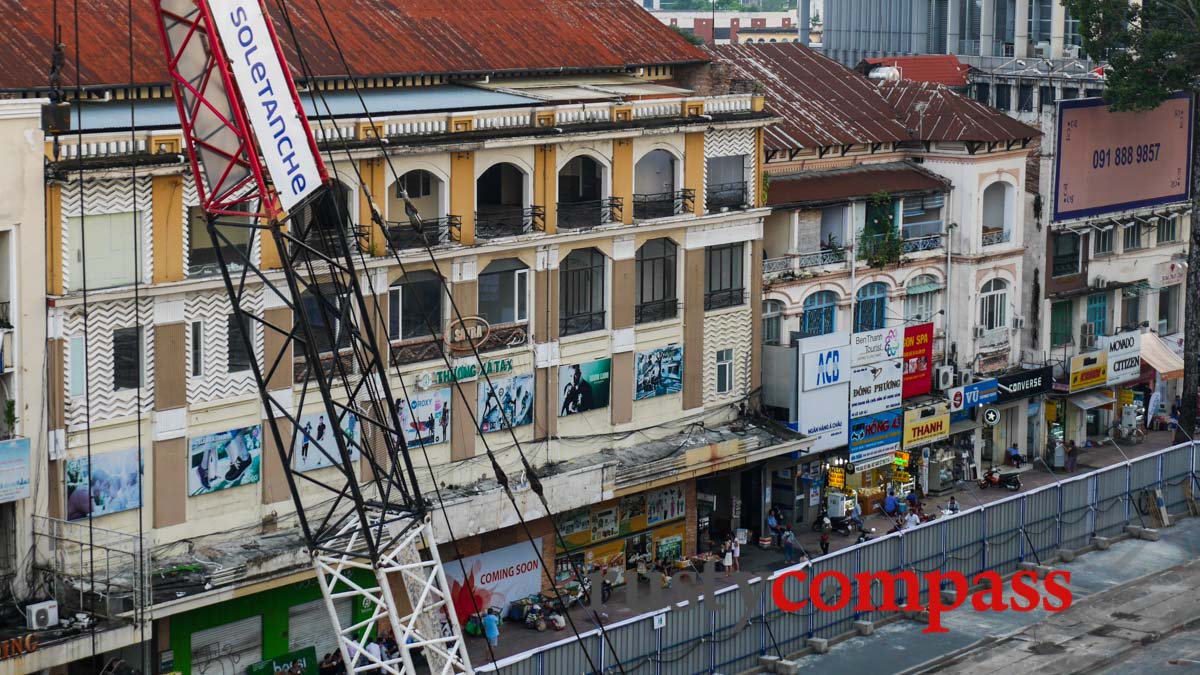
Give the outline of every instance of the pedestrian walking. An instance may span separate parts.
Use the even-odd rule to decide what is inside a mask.
[[[729,578],[733,565],[733,557],[732,540],[728,535],[723,546],[723,565],[725,573],[724,576]]]
[[[822,551],[822,555],[827,555],[829,551],[829,547],[830,535],[832,528],[830,523],[827,520],[822,527],[820,537],[820,546]]]
[[[796,554],[796,548],[797,542],[795,534],[790,526],[787,526],[782,536],[782,542],[784,550],[784,560],[785,564],[790,564],[798,561]]]
[[[490,608],[482,620],[485,636],[489,644],[493,649],[498,647],[499,627],[500,622],[497,610]]]
[[[865,525],[862,516],[861,506],[857,498],[852,496],[851,501],[852,502],[850,519],[855,523],[860,532],[865,529]]]
[[[733,565],[733,571],[740,571],[740,556],[741,544],[736,535],[732,540],[731,545],[731,549]]]
[[[1074,440],[1068,440],[1066,446],[1066,471],[1069,473],[1074,473],[1077,469],[1079,450]]]

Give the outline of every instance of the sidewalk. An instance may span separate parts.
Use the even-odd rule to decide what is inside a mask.
[[[1115,447],[1111,444],[1081,450],[1077,474],[1112,465],[1174,445],[1172,432],[1150,432],[1142,444]],[[538,632],[527,629],[522,625],[502,624],[499,645],[494,651],[497,660],[544,645],[573,637],[571,630]],[[631,592],[638,585],[628,583],[614,590],[601,618],[607,625],[665,607],[667,602],[652,603],[649,597]],[[740,580],[766,575],[784,567],[782,550],[775,548],[762,549],[755,545],[747,545],[742,547],[741,572],[733,573],[725,582],[732,584]],[[926,500],[926,509],[937,514],[952,494],[963,509],[1003,499],[1015,493],[1001,489],[980,490],[975,483],[964,489],[961,483],[957,490],[940,497]],[[1039,461],[1021,473],[1022,492],[1056,482],[1072,475],[1059,470],[1052,472]],[[681,573],[674,576],[672,589],[663,592],[666,599],[677,602],[692,598],[701,593],[695,573]],[[810,526],[796,528],[797,538],[802,548],[812,557],[820,556],[819,534],[812,532]],[[480,665],[492,662],[483,638],[468,637],[467,644],[473,664]],[[596,627],[590,611],[576,607],[570,613],[579,632],[583,633]],[[890,520],[877,514],[866,517],[867,527],[876,529],[872,537],[884,535],[894,526]],[[850,547],[856,543],[857,532],[845,537],[833,532],[830,539],[830,552]],[[637,576],[631,571],[626,574],[629,581]]]

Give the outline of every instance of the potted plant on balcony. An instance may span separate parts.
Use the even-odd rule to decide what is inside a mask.
[[[5,428],[3,432],[3,440],[8,440],[15,437],[15,426],[18,421],[16,413],[15,401],[10,399],[5,402],[4,415]]]
[[[867,220],[859,236],[858,246],[859,250],[859,259],[866,261],[868,265],[874,268],[881,268],[902,262],[903,242],[895,226],[894,202],[886,191],[880,191],[870,197],[867,206]]]

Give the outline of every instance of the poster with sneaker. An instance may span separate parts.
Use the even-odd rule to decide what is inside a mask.
[[[335,459],[339,457],[339,449],[334,437],[335,425],[329,423],[327,415],[323,412],[300,416],[298,429],[293,440],[292,466],[295,471],[303,472],[333,466]],[[361,444],[358,418],[349,412],[342,415],[342,432],[349,445],[351,461],[357,462],[360,456],[359,448]]]
[[[225,489],[259,482],[261,474],[261,425],[248,427],[196,437],[189,440],[189,471],[188,480],[189,496],[197,496]]]

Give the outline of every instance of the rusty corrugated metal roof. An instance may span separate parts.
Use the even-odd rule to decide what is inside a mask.
[[[616,68],[701,62],[708,56],[636,4],[627,0],[323,0],[323,5],[355,76],[429,75]],[[110,0],[59,0],[57,14],[67,52],[64,86],[73,86],[76,43],[80,45],[81,79],[84,86],[119,85],[129,83],[127,3]],[[52,0],[0,0],[0,12],[6,19],[0,34],[0,89],[31,89],[48,87],[53,37]],[[304,53],[316,77],[343,77],[344,71],[314,0],[288,0],[288,7]],[[138,84],[166,84],[167,76],[151,1],[134,1],[134,72]],[[267,2],[294,73],[299,74],[297,58],[275,2]],[[82,40],[76,41],[72,24],[77,3]]]
[[[957,93],[944,85],[920,82],[899,81],[881,83],[878,88],[882,96],[895,108],[914,139],[925,141],[964,142],[1004,142],[1035,138],[1041,134],[1037,130],[979,102]]]
[[[927,55],[867,58],[855,69],[868,75],[871,67],[885,66],[898,68],[902,79],[911,81],[936,83],[954,87],[965,87],[969,84],[967,76],[971,68],[963,63],[954,55],[936,55]]]
[[[906,130],[874,85],[860,74],[797,43],[719,45],[708,50],[730,67],[732,76],[761,82],[765,89],[768,110],[784,121],[766,129],[766,145],[768,150],[787,150],[849,144],[905,141],[910,139]]]
[[[792,174],[772,175],[768,192],[768,205],[776,207],[844,201],[849,199],[864,198],[883,190],[894,196],[918,192],[945,191],[950,190],[950,182],[946,179],[907,161],[861,165],[842,169],[809,171]]]

